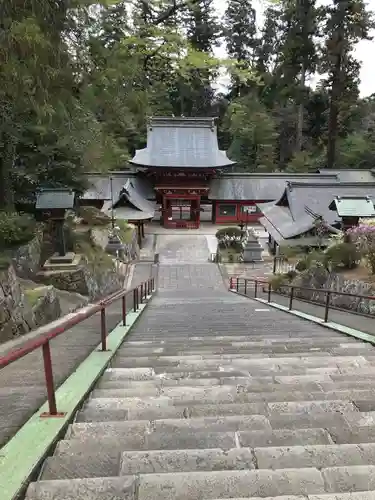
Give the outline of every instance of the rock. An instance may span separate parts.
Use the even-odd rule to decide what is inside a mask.
[[[42,234],[38,233],[36,237],[27,244],[22,246],[17,249],[12,259],[13,266],[17,275],[26,278],[32,278],[38,272],[41,258],[42,246]]]
[[[37,326],[41,326],[53,321],[57,319],[61,316],[61,309],[60,302],[53,287],[46,287],[44,294],[40,297],[36,303],[33,308],[34,319]]]
[[[96,300],[109,295],[122,288],[124,283],[125,275],[116,271],[115,267],[108,268],[102,267],[93,268],[87,264],[83,263],[76,269],[65,271],[57,271],[45,272],[39,275],[40,280],[47,284],[52,285],[58,289],[72,292],[89,297],[90,300]]]
[[[375,287],[369,283],[357,280],[351,280],[344,277],[333,272],[328,272],[323,266],[315,265],[309,269],[298,274],[296,278],[291,283],[296,286],[315,289],[313,290],[301,290],[295,289],[295,297],[299,297],[308,300],[312,300],[319,303],[325,303],[326,297],[326,293],[320,290],[325,289],[331,290],[334,292],[340,292],[349,293],[357,295],[375,296]],[[375,301],[363,298],[336,294],[332,293],[330,301],[331,305],[340,308],[368,314],[375,314]]]

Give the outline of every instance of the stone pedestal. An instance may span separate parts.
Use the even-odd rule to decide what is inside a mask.
[[[263,249],[259,242],[256,240],[249,239],[246,243],[244,249],[243,254],[243,258],[244,262],[258,262],[263,260],[262,255]]]
[[[55,254],[47,260],[43,266],[42,271],[62,271],[75,269],[79,264],[81,260],[81,256],[72,252],[64,255]]]

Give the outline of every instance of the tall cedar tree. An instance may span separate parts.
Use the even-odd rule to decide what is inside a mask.
[[[237,60],[241,68],[247,69],[254,64],[255,50],[258,45],[259,41],[257,37],[256,20],[256,12],[252,4],[252,0],[230,0],[225,13],[224,24],[224,33],[227,52],[231,58]],[[245,86],[239,82],[238,78],[234,77],[232,82],[231,95],[234,97],[238,96],[246,91]]]
[[[373,19],[366,7],[366,3],[361,0],[333,0],[333,5],[327,8],[326,30],[328,34],[324,62],[322,68],[329,73],[328,82],[330,89],[330,97],[327,144],[327,168],[334,168],[336,163],[337,140],[340,134],[341,111],[345,105],[345,96],[358,93],[358,81],[355,75],[358,70],[358,64],[353,58],[352,51],[354,47],[360,40],[369,39],[369,32],[374,26]]]

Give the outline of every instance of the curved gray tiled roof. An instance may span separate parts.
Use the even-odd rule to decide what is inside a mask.
[[[299,182],[289,182],[281,198],[276,204],[270,203],[257,205],[265,216],[259,221],[270,233],[276,241],[280,242],[303,234],[313,228],[314,222],[314,217],[308,213],[310,211],[322,217],[327,224],[336,225],[342,221],[336,211],[332,211],[329,207],[337,196],[344,197],[368,197],[375,201],[375,181],[371,182],[358,182],[354,183],[344,182],[311,182],[307,183]]]
[[[275,173],[263,174],[247,173],[227,173],[222,176],[212,180],[210,184],[209,198],[213,200],[243,200],[276,201],[280,199],[285,190],[288,181],[297,181],[303,183],[316,183],[337,182],[337,175],[329,173],[321,174],[297,174]]]
[[[131,163],[144,167],[189,168],[219,168],[231,166],[235,163],[228,159],[225,151],[218,150],[217,130],[214,118],[180,118],[158,117],[150,119],[147,131],[147,147],[137,151]]]
[[[287,198],[287,202],[291,212],[292,218],[296,221],[301,219],[301,214],[305,214],[307,207],[324,218],[330,224],[340,221],[336,212],[329,209],[331,202],[338,196],[342,196],[363,197],[367,196],[371,199],[375,199],[375,182],[371,183],[367,182],[357,183],[318,183],[309,183],[308,185],[291,181],[285,192]]]

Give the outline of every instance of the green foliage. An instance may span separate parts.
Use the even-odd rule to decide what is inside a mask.
[[[335,245],[331,246],[325,251],[324,256],[326,264],[327,265],[334,269],[342,268],[347,269],[352,269],[356,267],[361,259],[361,255],[358,249],[355,244],[351,243],[346,243],[342,242]]]
[[[289,282],[293,281],[293,280],[298,274],[296,270],[289,270],[286,274],[285,272],[285,277],[287,278]]]
[[[92,235],[91,229],[84,232],[78,232],[73,229],[71,235],[73,243],[73,250],[77,253],[83,255],[86,259],[88,263],[93,269],[97,269],[104,268],[110,269],[114,268],[114,263],[112,257],[105,252],[101,247],[95,244]]]
[[[295,268],[298,272],[302,272],[308,269],[310,264],[309,259],[305,257],[297,262],[295,266]]]
[[[281,290],[284,285],[288,284],[288,279],[285,274],[274,274],[269,281],[273,290],[277,292]]]
[[[35,236],[36,227],[36,223],[34,219],[27,215],[20,215],[16,213],[9,213],[4,211],[0,211],[0,248],[3,249],[11,248],[25,244],[32,240]]]
[[[228,111],[229,129],[233,137],[233,140],[228,152],[230,157],[239,163],[239,168],[246,171],[265,170],[273,170],[275,166],[275,148],[277,135],[274,122],[264,106],[255,98],[250,95],[233,102]]]
[[[116,225],[119,229],[119,236],[122,242],[126,244],[130,244],[135,230],[134,226],[130,225],[127,221],[123,220],[116,220]]]
[[[78,215],[81,218],[84,225],[95,226],[108,226],[111,220],[109,216],[102,212],[98,209],[94,207],[88,207],[83,206],[79,208]]]
[[[25,199],[30,202],[37,186],[43,185],[71,187],[79,192],[85,189],[85,172],[124,168],[136,149],[144,147],[147,115],[219,116],[219,136],[221,144],[238,163],[237,168],[246,171],[281,171],[300,172],[312,170],[336,163],[341,168],[370,168],[375,161],[375,98],[360,99],[358,88],[359,64],[353,51],[358,41],[366,38],[372,25],[371,16],[363,0],[335,1],[323,8],[314,0],[302,2],[276,1],[266,4],[264,27],[257,29],[255,3],[250,0],[228,0],[224,17],[219,19],[211,0],[165,2],[157,0],[138,2],[129,10],[127,0],[76,0],[72,2],[18,2],[3,0],[2,5],[0,96],[0,209],[14,211],[14,203]],[[220,37],[225,39],[229,60],[221,60],[213,55]],[[220,94],[215,91],[217,76],[228,73],[231,86]],[[309,76],[317,72],[325,79],[313,91],[308,85]]]
[[[229,227],[221,228],[217,231],[215,235],[219,242],[222,241],[227,238],[239,238],[242,236],[242,232],[240,228],[235,226],[231,226]]]

